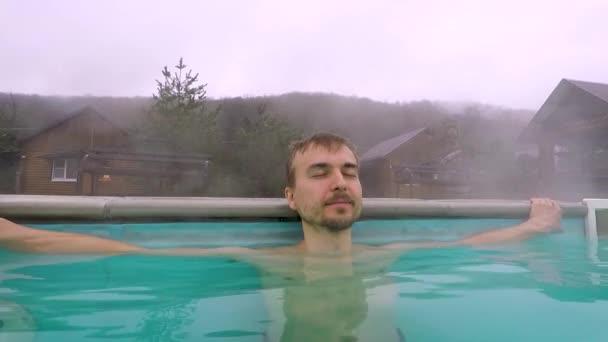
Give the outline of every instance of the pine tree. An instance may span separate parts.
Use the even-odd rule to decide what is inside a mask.
[[[153,95],[155,102],[149,113],[144,130],[149,136],[161,141],[170,149],[177,152],[200,153],[212,154],[217,150],[219,142],[217,124],[216,126],[217,111],[211,111],[207,109],[206,84],[200,84],[198,78],[199,74],[193,74],[192,70],[188,70],[181,57],[175,68],[177,70],[172,73],[166,65],[162,70],[163,80],[156,80],[158,93]]]
[[[14,97],[10,94],[10,100],[6,103],[0,104],[0,152],[11,152],[16,151],[17,147],[17,141],[14,128],[15,128],[17,109],[16,103]]]

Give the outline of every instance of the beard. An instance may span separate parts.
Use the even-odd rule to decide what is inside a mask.
[[[345,230],[350,229],[352,225],[356,220],[353,218],[349,219],[325,219],[321,221],[321,226],[325,227],[328,231],[333,232],[337,232]]]
[[[359,217],[359,210],[354,209],[353,213],[350,217],[332,218],[328,218],[323,216],[319,219],[315,219],[310,217],[300,215],[302,220],[308,223],[313,226],[326,228],[330,232],[339,232],[345,230],[350,229],[352,225]],[[344,212],[340,212],[340,214],[344,214]]]

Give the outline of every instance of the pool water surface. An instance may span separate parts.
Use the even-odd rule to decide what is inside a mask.
[[[608,341],[608,242],[602,240],[591,250],[582,232],[582,219],[564,219],[563,232],[539,237],[522,243],[480,248],[449,248],[411,251],[389,258],[358,259],[348,264],[313,258],[296,264],[287,262],[271,269],[225,258],[134,256],[65,256],[32,255],[0,251],[0,341],[352,341]],[[298,240],[298,223],[260,222],[215,222],[204,223],[37,225],[44,228],[92,233],[152,247],[241,245],[252,247],[287,244]],[[364,221],[355,225],[354,236],[355,242],[377,244],[403,240],[451,240],[483,230],[515,224],[516,220],[482,219],[412,219],[396,221]]]

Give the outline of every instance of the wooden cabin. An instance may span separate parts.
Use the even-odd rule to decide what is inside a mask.
[[[453,198],[467,197],[470,192],[470,173],[462,159],[463,155],[458,145],[458,126],[452,122],[448,122],[409,131],[381,142],[371,148],[361,156],[361,178],[365,191],[365,196],[370,197],[431,198]]]
[[[530,176],[535,178],[536,187],[534,195],[543,195],[572,200],[579,200],[584,197],[606,197],[608,193],[608,130],[608,84],[562,79],[519,137],[522,142],[536,144],[538,152],[536,170]]]
[[[48,126],[20,141],[20,159],[16,179],[16,192],[22,194],[136,196],[191,195],[194,189],[199,189],[205,185],[210,157],[201,155],[189,155],[151,151],[136,144],[126,129],[108,119],[89,106]]]

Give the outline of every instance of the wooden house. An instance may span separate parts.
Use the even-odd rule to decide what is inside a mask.
[[[536,179],[535,194],[552,196],[564,199],[578,200],[583,197],[608,196],[608,124],[608,84],[562,79],[519,137],[522,142],[536,144],[538,153],[536,171],[530,175]]]
[[[365,196],[370,197],[436,198],[467,197],[470,191],[469,181],[471,174],[463,160],[463,154],[458,145],[458,126],[452,122],[445,122],[433,126],[416,129],[386,140],[377,144],[361,155],[361,178],[365,191]]]
[[[189,155],[152,151],[144,145],[138,143],[131,137],[126,128],[114,122],[90,107],[86,107],[34,133],[20,141],[20,159],[16,179],[16,192],[24,194],[71,195],[145,196],[150,195],[191,195],[193,190],[204,187],[210,158],[202,155]]]

